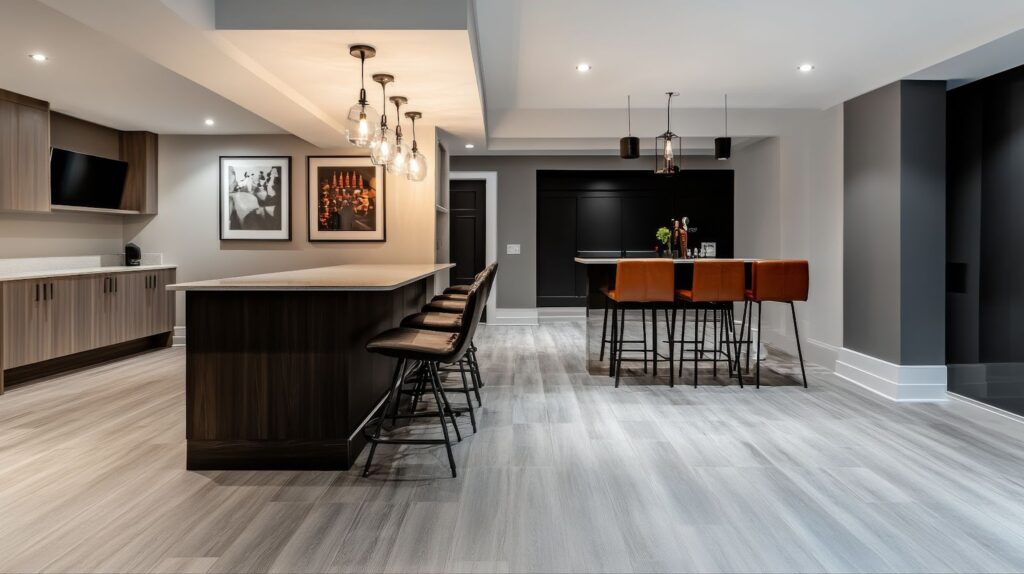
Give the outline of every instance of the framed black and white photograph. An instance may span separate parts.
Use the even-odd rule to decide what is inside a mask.
[[[287,241],[291,239],[290,211],[291,199],[291,156],[252,157],[222,156],[220,160],[220,239],[225,240],[274,240]]]
[[[307,156],[308,206],[308,241],[386,241],[386,204],[385,171],[383,166],[374,166],[368,156]]]

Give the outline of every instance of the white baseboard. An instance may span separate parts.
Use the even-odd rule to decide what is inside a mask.
[[[830,371],[835,371],[840,349],[836,346],[814,339],[808,338],[804,340],[807,344],[805,347],[806,358],[807,362],[813,363],[826,368]]]
[[[947,373],[945,365],[898,365],[845,348],[839,348],[835,373],[840,377],[892,400],[903,402],[931,402],[947,400]]]
[[[173,331],[172,340],[172,346],[185,346],[186,340],[186,326],[175,326]]]
[[[581,321],[586,320],[586,308],[582,307],[544,307],[537,309],[538,322],[542,324]]]
[[[537,309],[533,308],[513,309],[507,309],[497,308],[493,313],[489,315],[486,324],[491,325],[522,325],[533,326],[538,325],[538,314]]]

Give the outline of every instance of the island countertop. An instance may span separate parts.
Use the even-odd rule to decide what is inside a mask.
[[[169,285],[167,290],[178,291],[391,291],[410,284],[441,271],[451,268],[454,264],[349,264],[210,280]]]

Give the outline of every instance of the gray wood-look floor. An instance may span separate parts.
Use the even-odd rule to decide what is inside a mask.
[[[811,389],[779,384],[756,391],[721,380],[718,385],[669,389],[662,380],[628,376],[617,390],[609,378],[585,373],[583,323],[483,329],[478,338],[487,384],[476,436],[463,416],[465,440],[455,448],[460,478],[450,479],[443,448],[381,446],[370,479],[351,472],[185,472],[184,467],[184,350],[164,350],[18,388],[0,398],[0,572],[371,572],[630,572],[675,571],[761,572],[1020,571],[1024,568],[1024,425],[964,404],[895,404],[843,383],[820,369],[810,369]]]

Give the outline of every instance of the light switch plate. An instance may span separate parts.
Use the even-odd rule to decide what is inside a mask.
[[[521,253],[521,249],[520,244],[507,244],[506,249],[506,254],[511,255],[518,255]]]

